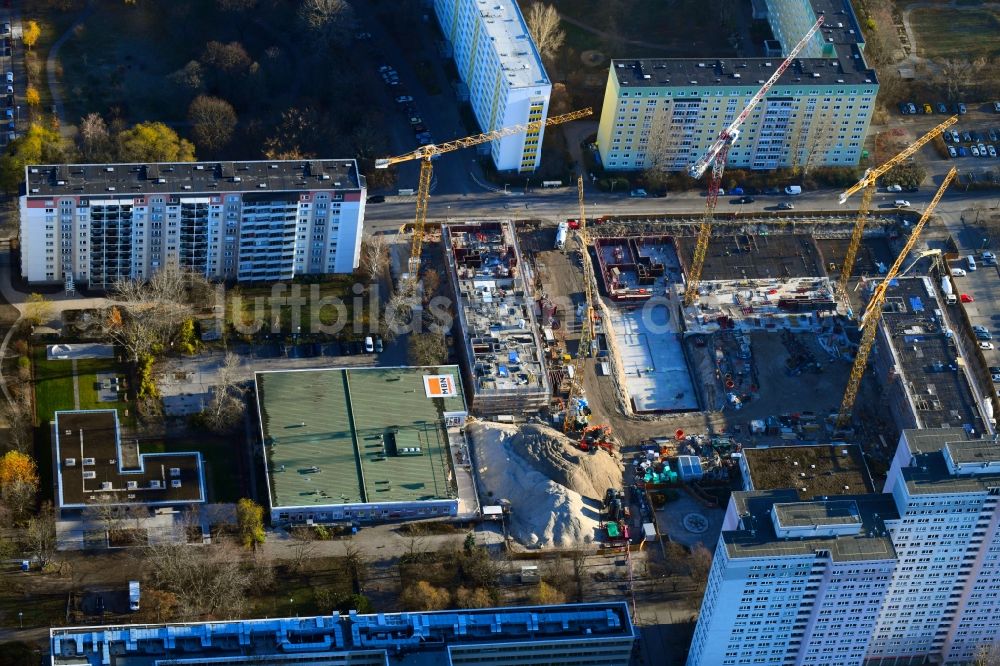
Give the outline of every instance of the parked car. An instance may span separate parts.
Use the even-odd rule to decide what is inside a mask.
[[[965,270],[961,268],[951,268],[950,270],[951,276],[956,277],[963,277],[967,274]]]
[[[901,114],[906,115],[910,114],[909,113],[908,106],[906,102],[901,102],[898,106]]]
[[[981,157],[987,157],[988,153],[986,146],[982,143],[978,143],[978,145],[977,146]]]
[[[902,192],[902,186],[898,184],[893,184],[886,187],[887,192],[895,193]]]
[[[381,336],[375,336],[375,353],[382,353],[384,348],[383,343]]]
[[[990,157],[992,158],[996,158],[997,156],[997,152],[995,147],[991,144],[990,144],[986,146]]]
[[[743,196],[736,200],[736,203],[741,204],[751,204],[755,202],[755,198],[748,196]]]
[[[977,146],[973,145],[970,147],[970,151],[972,155],[973,156],[978,157],[980,154],[978,149]]]
[[[974,130],[972,130],[968,132],[970,136],[972,141],[978,143],[982,138],[981,134]]]
[[[962,115],[966,114],[967,110],[964,103],[958,103],[953,106],[953,111],[958,114]]]
[[[993,106],[994,112],[999,113],[1000,113],[1000,101],[995,101],[994,103],[993,101]]]
[[[580,228],[580,219],[567,219],[568,228],[572,230],[576,230]]]
[[[946,114],[947,112],[947,106],[943,103],[938,102],[936,106],[937,112],[942,114]]]
[[[997,259],[995,254],[989,251],[984,251],[982,254],[982,261],[985,266],[993,266],[997,265]]]
[[[947,149],[950,157],[952,158],[956,158],[958,154],[957,151],[954,146],[948,146]]]
[[[996,129],[992,128],[988,128],[987,134],[990,140],[994,142],[1000,140],[1000,133],[998,133]]]
[[[802,194],[802,187],[798,185],[790,185],[785,187],[784,191],[786,195],[792,196],[796,196]]]
[[[385,202],[385,195],[372,195],[367,197],[366,203],[374,204],[381,203]]]
[[[930,103],[924,103],[923,106],[923,110],[924,114],[932,114],[933,112],[933,108]]]
[[[1000,366],[990,366],[988,369],[991,375],[992,380],[995,382],[1000,383]]]
[[[992,350],[996,348],[992,342],[985,341],[980,341],[978,346],[982,349],[987,350]]]
[[[972,136],[969,131],[966,131],[962,133],[962,140],[966,142],[970,142],[973,140]]]
[[[364,351],[367,353],[374,353],[374,342],[372,336],[366,336],[364,340]]]
[[[909,114],[914,115],[918,112],[916,107],[914,103],[910,102],[911,103],[907,103],[907,110]]]
[[[974,298],[971,295],[963,293],[961,294],[960,295],[960,301],[963,303],[970,303],[974,302]]]
[[[788,202],[782,202],[778,204],[777,208],[780,210],[790,210],[794,209],[794,207],[792,203]]]
[[[958,150],[960,157],[964,157],[968,155],[969,153],[965,146],[959,146]]]
[[[647,197],[647,193],[643,188],[638,188],[630,191],[630,197],[639,198],[643,198]]]
[[[8,84],[12,84],[14,81],[14,76],[13,72],[9,71],[6,74],[6,80]]]
[[[910,201],[903,199],[898,199],[894,201],[894,206],[898,208],[906,208],[910,207]]]
[[[403,95],[396,97],[396,103],[403,104],[410,103],[414,101],[412,96],[406,95]]]
[[[950,134],[953,142],[958,143],[960,142],[960,138],[959,133],[955,130],[950,130]]]

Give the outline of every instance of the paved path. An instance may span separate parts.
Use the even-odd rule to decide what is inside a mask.
[[[80,409],[80,392],[79,388],[78,365],[77,359],[73,358],[71,361],[73,379],[74,407],[75,411]]]
[[[61,92],[57,74],[58,70],[58,58],[59,52],[64,43],[73,35],[75,28],[83,23],[94,11],[93,0],[88,0],[87,5],[77,18],[53,44],[48,54],[46,62],[46,77],[56,115],[58,119],[61,132],[65,135],[69,134]]]

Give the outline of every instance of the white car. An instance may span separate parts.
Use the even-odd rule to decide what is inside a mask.
[[[894,202],[895,207],[900,208],[906,208],[910,207],[910,201],[903,199],[899,199]]]
[[[997,157],[997,152],[995,148],[992,144],[990,144],[986,146],[990,157],[993,158]]]
[[[886,191],[888,192],[895,193],[902,192],[902,186],[898,184],[895,184],[887,186]]]
[[[985,350],[993,350],[996,348],[992,342],[984,341],[979,341],[979,348]]]
[[[9,71],[6,74],[6,80],[8,84],[12,84],[14,81],[14,76],[13,72]]]
[[[364,347],[366,353],[374,353],[374,344],[372,336],[366,336],[364,340]]]
[[[987,157],[988,153],[987,154],[987,149],[985,145],[981,143],[979,143],[977,147],[978,147],[979,151],[981,157]]]
[[[957,156],[957,151],[954,146],[948,146],[947,149],[950,157],[952,158],[956,158]]]
[[[951,130],[950,132],[952,139],[953,143],[960,143],[961,139],[960,135],[959,134],[956,130]]]
[[[976,145],[972,145],[971,147],[970,145],[970,151],[972,155],[973,156],[978,157],[980,154],[978,149]]]
[[[961,268],[951,268],[950,272],[952,277],[962,277],[966,276],[966,271]]]
[[[400,104],[404,104],[414,102],[413,97],[408,95],[400,96],[395,98],[396,103]]]

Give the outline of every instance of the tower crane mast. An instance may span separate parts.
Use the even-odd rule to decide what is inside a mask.
[[[413,151],[402,155],[376,160],[375,167],[381,169],[401,163],[414,160],[420,160],[420,164],[411,252],[408,265],[408,277],[406,289],[416,284],[420,266],[420,256],[430,195],[430,188],[433,172],[432,160],[439,155],[464,148],[478,145],[505,137],[539,129],[544,126],[557,125],[592,115],[593,111],[590,107],[583,109],[537,121],[507,127],[439,144],[432,144],[420,147]]]
[[[876,168],[868,170],[859,182],[844,192],[840,198],[840,204],[845,203],[850,196],[863,188],[862,200],[845,258],[842,263],[838,287],[840,295],[847,295],[851,275],[863,234],[875,189],[877,180],[879,178],[914,154],[922,147],[949,127],[957,122],[957,116],[952,116],[932,129],[895,156]]]
[[[692,304],[697,297],[701,274],[711,232],[711,226],[718,199],[721,180],[730,148],[738,137],[740,127],[771,88],[790,65],[793,60],[819,30],[825,20],[821,15],[812,27],[793,48],[771,76],[750,100],[738,116],[720,134],[716,140],[696,163],[689,168],[688,173],[693,178],[699,178],[711,167],[705,210],[697,236],[693,260],[688,272],[684,301],[686,305]]]
[[[887,273],[875,288],[864,313],[861,318],[862,330],[861,338],[837,419],[837,428],[843,428],[848,424],[870,353],[873,346],[886,297],[886,292],[892,280],[898,276],[900,267],[909,254],[938,203],[957,173],[956,168],[952,167],[916,225],[906,243]]]

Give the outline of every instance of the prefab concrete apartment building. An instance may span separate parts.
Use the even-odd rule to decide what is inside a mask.
[[[517,3],[513,0],[434,0],[435,13],[445,38],[451,45],[455,64],[461,78],[468,88],[470,103],[482,131],[487,132],[514,125],[544,120],[547,116],[551,84]],[[490,143],[491,156],[497,169],[506,172],[533,172],[539,165],[544,131],[543,127],[533,131],[505,137]]]
[[[168,263],[193,270],[210,278],[245,282],[288,280],[302,274],[349,273],[358,265],[367,186],[354,160],[269,161],[168,163],[27,165],[20,204],[23,277],[30,283],[65,282],[107,288],[120,278],[147,278]]]
[[[897,666],[901,664],[972,664],[981,650],[1000,649],[1000,445],[994,439],[971,439],[966,428],[938,427],[903,431],[882,494],[843,495],[836,490],[852,483],[832,485],[823,466],[816,470],[801,453],[802,447],[769,449],[769,464],[749,471],[758,490],[734,493],[727,511],[688,660],[688,666],[729,666],[763,664],[826,666]],[[800,487],[781,489],[768,486],[767,478],[783,484],[785,475]],[[788,475],[774,472],[784,463]]]
[[[59,628],[50,629],[51,666],[128,666],[224,664],[254,666],[388,666],[512,666],[628,666],[637,633],[624,600],[613,602],[362,615],[353,611],[348,615],[220,621],[180,624],[157,624]]]
[[[822,14],[825,23],[744,123],[739,137],[728,154],[728,167],[761,170],[789,167],[849,166],[858,164],[879,87],[875,70],[867,66],[863,52],[864,40],[849,0],[766,0],[765,14],[777,42],[770,57],[740,58],[628,59],[612,61],[596,140],[603,167],[611,171],[631,171],[652,168],[675,171],[685,169],[698,159],[779,66],[784,57]]]

